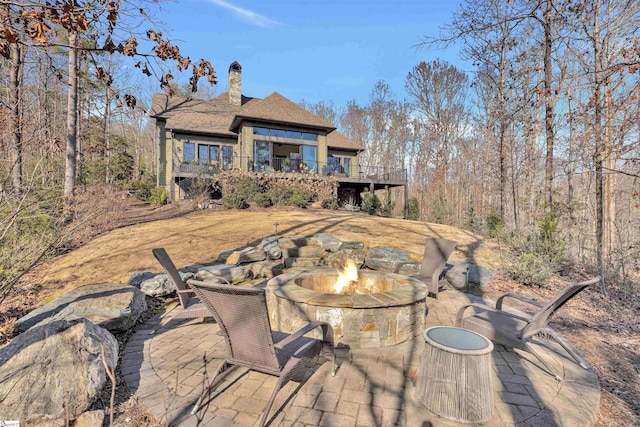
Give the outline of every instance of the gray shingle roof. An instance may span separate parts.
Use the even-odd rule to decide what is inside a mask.
[[[330,148],[357,150],[364,149],[361,145],[337,131],[332,124],[316,116],[297,104],[289,100],[276,92],[263,99],[253,98],[242,96],[242,106],[232,105],[228,100],[228,96],[226,92],[213,99],[207,100],[192,99],[177,96],[169,97],[164,94],[155,94],[152,100],[151,117],[165,120],[167,129],[179,130],[189,132],[231,136],[237,136],[235,130],[242,120],[251,119],[261,121],[288,124],[298,126],[323,129],[328,132],[327,143]]]
[[[276,92],[274,92],[265,98],[256,102],[243,106],[232,124],[232,128],[237,127],[243,119],[257,119],[272,122],[276,122],[329,130],[334,130],[335,126],[311,113],[299,105],[293,102]]]

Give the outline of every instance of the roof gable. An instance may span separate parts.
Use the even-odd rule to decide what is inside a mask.
[[[231,126],[231,130],[237,128],[243,119],[255,119],[273,122],[324,129],[328,131],[334,130],[335,126],[311,113],[299,105],[293,102],[276,92],[274,92],[265,98],[242,107],[236,116]]]

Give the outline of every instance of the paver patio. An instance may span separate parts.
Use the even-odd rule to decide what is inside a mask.
[[[123,353],[121,372],[129,389],[154,416],[172,426],[250,426],[257,425],[275,383],[276,377],[239,368],[232,369],[215,386],[208,402],[195,416],[189,415],[193,405],[224,356],[225,344],[216,324],[202,319],[180,321],[157,317],[148,320],[130,339]],[[317,364],[315,373],[302,383],[290,382],[278,393],[267,426],[455,426],[462,425],[437,416],[425,408],[416,400],[414,383],[424,348],[424,339],[419,335],[413,340],[396,346],[377,349],[359,349],[337,348],[339,370],[334,378],[330,373],[330,363]],[[600,388],[595,372],[581,368],[563,353],[562,349],[552,345],[539,347],[539,352],[551,366],[563,373],[564,381],[560,383],[540,368],[532,355],[514,351],[496,344],[492,355],[493,371],[494,409],[492,418],[482,425],[493,426],[523,425],[532,426],[590,426],[595,424],[599,414]],[[438,301],[428,297],[426,327],[438,325],[454,325],[457,309],[468,302],[482,302],[481,298],[453,290],[441,292]]]

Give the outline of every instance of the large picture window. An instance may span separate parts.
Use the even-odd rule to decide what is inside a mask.
[[[317,148],[316,146],[302,145],[302,159],[305,164],[308,171],[312,170],[316,173],[318,173]]]
[[[271,143],[267,141],[254,141],[254,171],[268,170],[270,168],[271,158]]]

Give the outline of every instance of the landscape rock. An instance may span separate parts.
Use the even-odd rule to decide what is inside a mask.
[[[354,262],[359,269],[364,265],[366,255],[366,251],[362,248],[345,248],[344,245],[339,250],[335,252],[329,253],[325,256],[324,261],[326,265],[335,268],[342,268],[348,263],[346,262],[350,260]]]
[[[251,269],[247,266],[239,265],[241,266],[226,264],[214,264],[216,265],[204,266],[195,265],[189,268],[196,268],[196,277],[202,279],[222,277],[230,282],[238,281],[250,278],[251,274]]]
[[[318,243],[323,250],[329,252],[334,252],[340,249],[342,242],[331,234],[327,233],[318,233],[314,235]]]
[[[377,247],[369,250],[366,256],[365,266],[374,270],[379,270],[389,272],[393,272],[398,263],[409,263],[413,262],[409,257],[410,253],[406,251],[393,247]]]
[[[268,260],[254,263],[247,266],[251,273],[251,277],[256,278],[265,278],[270,279],[277,275],[281,274],[283,267],[282,262],[278,260],[276,261]]]
[[[348,249],[352,250],[359,249],[364,249],[364,243],[360,241],[349,241],[345,242],[342,242],[341,247],[341,249]]]
[[[273,237],[263,238],[260,246],[266,254],[269,259],[274,260],[280,259],[282,256],[282,251],[278,243],[277,238]]]
[[[128,285],[140,288],[141,283],[147,280],[152,279],[163,273],[158,273],[137,271],[137,272],[132,273],[127,283]]]
[[[317,266],[321,264],[321,257],[290,257],[284,259],[284,264],[286,268],[305,267],[313,267]]]
[[[325,253],[320,246],[314,246],[305,246],[285,248],[282,252],[283,258],[304,257],[315,257],[319,258]]]
[[[170,279],[169,275],[165,273],[151,273],[147,274],[143,273],[135,277],[131,277],[128,283],[140,283],[137,285],[144,294],[151,297],[160,297],[169,295],[175,292],[176,288],[174,284]],[[196,278],[193,272],[178,271],[185,284],[187,280]],[[146,278],[144,280],[137,279],[139,277]]]
[[[77,419],[73,427],[102,427],[105,417],[104,411],[100,410],[96,410],[92,411],[89,411],[82,414]]]
[[[232,264],[237,265],[254,262],[261,261],[266,259],[266,254],[264,250],[260,248],[253,247],[249,247],[238,251],[233,251],[222,263],[228,264]]]
[[[453,287],[457,289],[465,289],[468,284],[476,284],[482,286],[488,285],[491,281],[495,272],[468,262],[450,261],[448,264],[453,266],[446,271],[445,278],[451,285]]]
[[[88,409],[98,396],[107,380],[104,363],[114,370],[118,359],[118,344],[114,336],[105,329],[85,319],[77,319],[72,321],[58,320],[36,326],[21,334],[0,350],[0,413],[3,420],[18,419],[25,423],[65,418],[65,409],[68,403],[69,417],[75,419]]]
[[[90,320],[94,323],[111,331],[125,331],[134,326],[142,313],[147,310],[147,306],[144,293],[135,287],[123,284],[101,283],[81,286],[66,293],[52,301],[34,310],[17,321],[16,325],[19,331],[23,332],[40,323],[58,320],[72,320],[80,318],[85,318]]]

